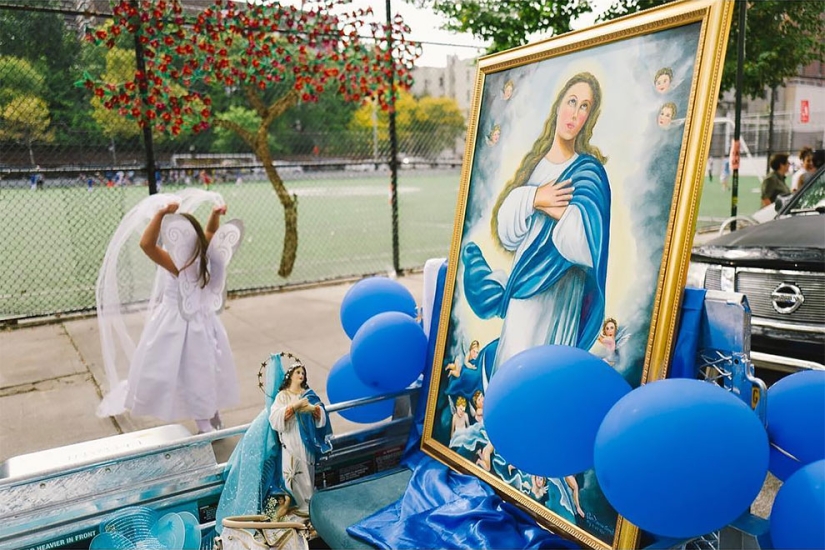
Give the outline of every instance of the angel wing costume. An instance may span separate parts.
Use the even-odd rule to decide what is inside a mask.
[[[180,203],[179,212],[191,212],[204,202],[222,205],[223,201],[219,194],[197,190],[188,190],[181,195],[149,196],[124,218],[109,247],[98,281],[98,314],[105,367],[109,390],[98,409],[98,416],[112,416],[129,410],[135,415],[148,415],[167,421],[211,418],[218,410],[237,404],[239,396],[234,362],[225,329],[217,316],[224,307],[227,265],[242,241],[244,227],[238,219],[225,222],[213,235],[207,250],[209,281],[203,288],[199,284],[197,262],[191,262],[197,236],[191,221],[178,214],[166,214],[161,225],[161,242],[180,272],[177,277],[158,266],[146,320],[138,345],[134,346],[121,315],[117,261],[121,248],[126,240],[119,232],[128,235],[146,224],[157,211],[172,202]],[[124,364],[128,365],[128,376],[123,376]]]

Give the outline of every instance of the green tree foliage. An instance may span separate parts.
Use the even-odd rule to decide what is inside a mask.
[[[421,146],[415,150],[420,151],[424,156],[433,157],[445,149],[454,149],[457,138],[464,134],[466,128],[464,117],[455,99],[444,97],[423,97],[418,102],[418,107],[415,112],[415,119],[412,123],[413,136]]]
[[[785,0],[761,0],[748,2],[745,42],[745,61],[743,69],[743,96],[764,98],[768,89],[782,85],[786,79],[797,75],[800,67],[816,61],[825,61],[825,16],[825,1],[819,0],[793,1]],[[735,90],[736,78],[738,27],[738,11],[742,3],[736,2],[728,44],[720,92]],[[606,20],[665,4],[673,0],[618,0],[599,19]]]
[[[214,129],[215,135],[212,150],[219,153],[234,153],[242,151],[248,151],[248,146],[243,140],[237,132],[219,126]],[[238,105],[233,105],[224,110],[221,116],[226,120],[249,132],[254,132],[260,125],[260,118],[254,110]],[[269,141],[270,146],[277,145],[270,137]]]
[[[80,76],[80,58],[82,46],[78,34],[67,28],[62,14],[55,12],[0,9],[0,56],[14,56],[28,61],[45,80],[46,91],[40,96],[47,100],[53,126],[56,130],[56,138],[60,141],[75,139],[67,134],[81,128],[94,127],[89,122],[89,106],[82,90],[78,90],[72,85]],[[56,7],[57,3],[53,1],[37,2],[37,8]],[[0,81],[7,76],[0,73]]]
[[[271,124],[268,141],[273,156],[307,157],[314,155],[316,151],[326,156],[333,155],[337,156],[346,155],[351,152],[351,145],[344,134],[347,130],[349,121],[358,107],[356,103],[346,101],[336,93],[324,93],[314,102],[299,102]],[[246,130],[254,131],[262,121],[255,111],[250,109],[243,94],[237,93],[227,94],[216,91],[211,95],[214,99],[213,108],[223,118],[237,122]],[[217,125],[213,130],[215,137],[210,149],[216,153],[249,153],[249,145],[238,135]]]
[[[10,56],[2,56],[0,60],[0,106],[5,105],[15,98],[21,95],[27,95],[42,96],[47,80],[27,61],[18,57]]]
[[[30,95],[19,95],[3,107],[0,117],[3,121],[0,125],[0,139],[8,139],[20,142],[26,145],[29,151],[30,161],[32,165],[36,164],[32,147],[35,142],[52,142],[55,134],[50,129],[50,116],[48,107],[43,99]]]
[[[427,96],[417,99],[404,91],[398,97],[396,122],[400,151],[410,155],[436,158],[441,151],[454,149],[456,140],[465,132],[465,121],[458,105],[454,99],[444,97],[436,98]],[[374,145],[378,148],[376,156],[380,158],[387,156],[389,149],[389,124],[388,115],[367,101],[353,115],[349,128],[356,133],[357,150],[372,156]],[[377,144],[373,143],[376,137]]]
[[[570,24],[575,18],[593,10],[587,0],[469,0],[465,1],[447,0],[411,0],[420,7],[431,9],[446,18],[445,29],[460,32],[469,32],[479,39],[491,42],[488,52],[493,53],[525,44],[532,34],[541,33],[548,36],[562,34],[571,30]]]
[[[104,106],[104,102],[97,94],[91,97],[92,117],[102,130],[103,134],[111,139],[120,138],[127,138],[137,136],[141,131],[139,126],[134,119],[123,116],[119,113]],[[106,53],[106,67],[103,77],[107,82],[118,83],[123,83],[132,79],[135,71],[135,56],[133,51],[115,47]]]
[[[0,60],[0,106],[4,105],[19,95],[24,94],[42,96],[45,88],[45,78],[27,60],[12,56],[2,56]]]
[[[0,60],[0,140],[7,140],[25,144],[28,149],[31,164],[35,164],[33,146],[35,142],[53,142],[54,134],[49,128],[51,118],[48,105],[42,97],[46,90],[44,77],[27,60],[12,56],[2,56]]]

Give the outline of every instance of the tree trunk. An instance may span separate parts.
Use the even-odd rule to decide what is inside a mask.
[[[269,180],[284,210],[284,240],[282,254],[278,273],[279,277],[288,278],[293,270],[296,258],[298,245],[298,225],[297,195],[290,195],[284,183],[273,164],[268,146],[265,142],[256,144],[255,154],[263,164]]]
[[[215,124],[225,128],[239,135],[245,142],[249,144],[256,156],[262,163],[268,178],[284,210],[285,233],[282,254],[278,273],[280,277],[286,278],[291,275],[296,258],[298,245],[298,228],[297,195],[290,195],[283,181],[274,166],[268,143],[268,130],[273,121],[298,102],[298,94],[292,89],[269,106],[265,105],[260,97],[253,87],[246,87],[245,93],[251,105],[261,118],[261,122],[255,134],[246,130],[234,122],[220,119],[215,119]]]
[[[32,140],[27,140],[27,145],[30,158],[30,162],[32,166],[36,165],[33,153]]]

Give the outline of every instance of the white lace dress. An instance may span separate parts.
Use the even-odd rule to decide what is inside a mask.
[[[125,407],[138,416],[148,415],[167,421],[187,419],[205,420],[213,417],[218,410],[232,406],[240,402],[234,362],[226,332],[218,317],[224,306],[227,265],[242,241],[243,225],[239,220],[231,220],[220,227],[211,238],[207,251],[210,280],[204,288],[198,278],[198,262],[191,262],[197,236],[190,221],[180,215],[166,215],[161,224],[161,239],[172,260],[180,271],[177,277],[163,270],[163,297],[147,322],[130,364],[125,400]]]
[[[240,401],[234,361],[226,332],[216,312],[205,306],[185,319],[181,312],[180,284],[172,274],[166,273],[162,302],[148,322],[142,334],[130,367],[126,405],[133,415],[154,417],[167,421],[186,419],[210,419],[218,410],[233,406]]]

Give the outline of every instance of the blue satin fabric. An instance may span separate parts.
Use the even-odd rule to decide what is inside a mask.
[[[490,487],[474,476],[455,473],[446,466],[420,453],[413,465],[413,474],[406,492],[402,499],[347,529],[349,534],[377,548],[385,549],[456,548],[579,548],[575,544],[549,532],[538,526],[530,516],[515,506],[502,500]]]
[[[415,422],[405,451],[404,464],[413,471],[407,490],[402,498],[347,529],[349,534],[376,548],[390,549],[451,548],[579,548],[575,544],[549,532],[538,526],[528,514],[501,499],[490,486],[473,476],[456,473],[419,450],[430,379],[430,370],[426,369],[421,392],[415,411]],[[437,321],[440,317],[447,267],[446,261],[439,269],[429,341],[428,364],[431,364],[438,332]]]
[[[684,291],[678,331],[670,368],[668,374],[668,378],[689,378],[694,379],[698,377],[697,364],[697,352],[700,336],[702,315],[706,290],[687,287]]]

